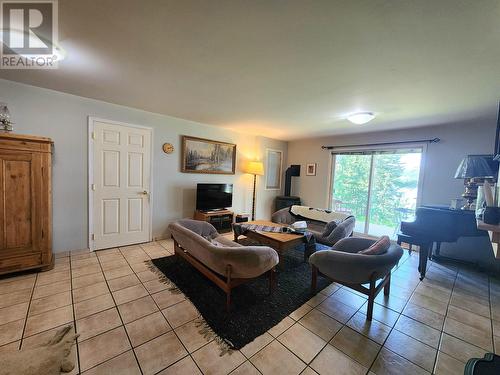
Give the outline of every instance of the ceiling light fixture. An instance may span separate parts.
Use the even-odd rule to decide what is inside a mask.
[[[347,116],[347,118],[351,123],[358,124],[363,124],[367,123],[375,118],[375,114],[372,112],[358,112]]]

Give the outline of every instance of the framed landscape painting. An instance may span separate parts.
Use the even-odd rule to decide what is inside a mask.
[[[199,138],[187,136],[182,136],[182,151],[181,155],[182,161],[181,171],[185,173],[227,174],[235,174],[236,149],[236,145],[234,144]]]

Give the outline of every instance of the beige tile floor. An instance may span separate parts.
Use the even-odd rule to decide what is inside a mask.
[[[73,324],[80,335],[73,354],[78,365],[73,374],[298,374],[459,374],[463,372],[464,362],[471,357],[481,357],[485,352],[500,351],[500,281],[470,270],[431,263],[425,281],[419,282],[417,270],[418,254],[405,255],[393,274],[390,297],[378,296],[374,312],[374,320],[370,323],[365,320],[366,298],[347,288],[331,285],[243,349],[221,356],[216,342],[202,337],[196,325],[197,311],[182,295],[170,293],[145,264],[144,260],[169,255],[173,250],[172,240],[151,243],[90,253],[86,251],[58,253],[55,268],[48,272],[0,279],[0,355],[5,351],[27,348],[42,343],[61,326]]]

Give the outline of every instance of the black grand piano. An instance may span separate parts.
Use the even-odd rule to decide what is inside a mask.
[[[405,243],[409,244],[410,246],[415,245],[419,246],[419,263],[420,281],[425,277],[427,265],[427,260],[434,256],[439,257],[441,243],[446,242],[455,242],[461,237],[471,237],[488,236],[487,232],[477,229],[476,219],[474,211],[466,210],[457,210],[451,209],[445,206],[431,205],[425,205],[416,209],[414,221],[405,222],[401,222],[401,229],[397,240],[398,244]]]

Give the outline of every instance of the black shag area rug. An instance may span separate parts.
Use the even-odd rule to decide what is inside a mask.
[[[152,260],[153,264],[193,303],[213,332],[233,349],[240,349],[277,324],[287,316],[301,306],[313,296],[310,290],[311,282],[311,271],[309,263],[303,262],[303,249],[289,250],[284,255],[276,276],[277,282],[272,294],[268,295],[269,287],[269,280],[266,275],[234,288],[231,295],[232,300],[230,312],[226,312],[226,294],[181,257],[172,256]],[[318,292],[330,284],[326,279],[318,278]]]

